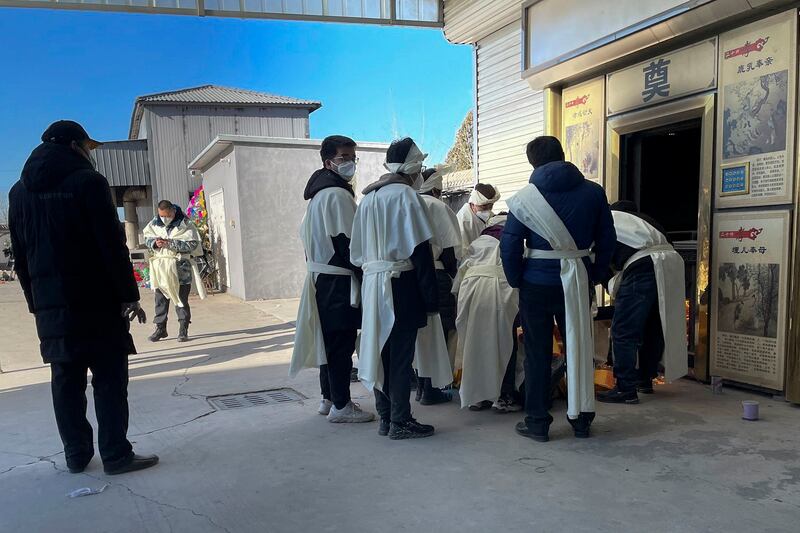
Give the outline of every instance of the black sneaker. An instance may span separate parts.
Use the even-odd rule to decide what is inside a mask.
[[[426,378],[421,378],[417,376],[416,381],[416,388],[415,401],[420,402],[423,394],[424,388],[424,379]]]
[[[628,391],[621,391],[615,387],[614,389],[606,392],[597,393],[597,401],[605,403],[628,404],[638,404],[639,402],[638,396],[636,390]]]
[[[351,369],[350,378],[350,382],[353,383],[357,383],[360,381],[358,375],[358,369],[359,368],[355,367]]]
[[[638,393],[647,394],[654,394],[654,390],[652,380],[648,380],[646,381],[640,381],[637,385],[637,389]]]
[[[389,435],[391,425],[390,420],[381,418],[379,423],[378,434],[381,436],[385,436]]]
[[[529,428],[525,421],[522,421],[516,424],[515,429],[518,434],[524,437],[529,438],[538,442],[548,442],[549,440],[548,429],[543,428],[536,430]]]
[[[590,438],[590,427],[595,415],[594,413],[586,413],[582,412],[577,419],[572,419],[568,417],[568,420],[574,431],[574,436],[577,438]]]
[[[389,433],[389,438],[392,440],[399,440],[421,438],[432,436],[434,433],[434,427],[430,425],[420,424],[413,418],[404,423],[391,423],[391,427]]]
[[[104,468],[105,475],[117,475],[146,469],[155,466],[159,461],[158,456],[154,455],[145,456],[133,455],[130,460],[119,466],[108,467]]]
[[[422,393],[420,403],[427,406],[451,402],[452,396],[449,394],[444,392],[440,389],[436,388],[426,388],[426,390]]]
[[[491,409],[493,402],[485,400],[475,404],[469,405],[469,410],[477,412],[478,411],[482,411],[487,409]]]
[[[149,341],[154,342],[167,338],[168,334],[165,325],[156,325],[156,329],[152,335],[148,339]]]

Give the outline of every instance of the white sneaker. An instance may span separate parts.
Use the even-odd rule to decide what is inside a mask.
[[[328,421],[332,423],[363,423],[372,421],[376,418],[373,413],[362,411],[359,405],[354,403],[351,400],[345,407],[340,410],[334,406],[332,407],[328,416]]]
[[[318,412],[320,415],[327,416],[330,412],[333,406],[333,404],[330,400],[322,399],[319,406]]]

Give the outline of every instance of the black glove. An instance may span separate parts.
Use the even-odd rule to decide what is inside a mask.
[[[134,319],[138,319],[139,324],[145,324],[147,320],[146,314],[144,310],[140,306],[139,302],[132,302],[128,303],[122,303],[122,316],[129,320],[127,321],[133,322]]]

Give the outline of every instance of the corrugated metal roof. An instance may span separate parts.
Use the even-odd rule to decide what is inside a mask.
[[[443,16],[444,20],[444,34],[448,41],[457,44],[473,44],[494,32],[516,21],[520,20],[522,11],[522,0],[445,0]]]
[[[456,171],[444,174],[443,177],[443,191],[454,191],[467,189],[471,189],[474,185],[474,169],[465,169],[467,170]]]
[[[110,186],[147,186],[151,184],[151,180],[148,159],[148,149],[147,140],[130,140],[126,141],[116,141],[104,143],[93,151],[97,164],[97,170],[107,178]]]
[[[277,95],[256,91],[212,85],[201,86],[141,96],[136,99],[137,103],[179,103],[212,104],[265,105],[288,105],[302,107],[310,107],[316,109],[322,106],[320,102]]]
[[[138,138],[144,107],[148,106],[169,105],[189,105],[238,107],[243,106],[254,106],[300,108],[308,109],[312,112],[322,106],[320,102],[283,96],[243,89],[225,87],[214,85],[204,85],[195,87],[141,96],[136,99],[132,115],[129,136],[130,140]]]

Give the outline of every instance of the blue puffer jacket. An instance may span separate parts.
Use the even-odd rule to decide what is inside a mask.
[[[587,180],[571,162],[556,161],[537,167],[531,177],[530,182],[535,184],[563,222],[575,241],[579,249],[589,249],[594,244],[595,259],[593,264],[586,258],[587,269],[592,283],[599,283],[605,280],[616,242],[616,236],[613,220],[604,189],[599,185]],[[502,261],[507,280],[512,287],[519,288],[523,282],[540,285],[561,285],[559,260],[523,259],[525,245],[531,249],[552,250],[547,241],[521,223],[512,213],[508,217],[500,244]]]

